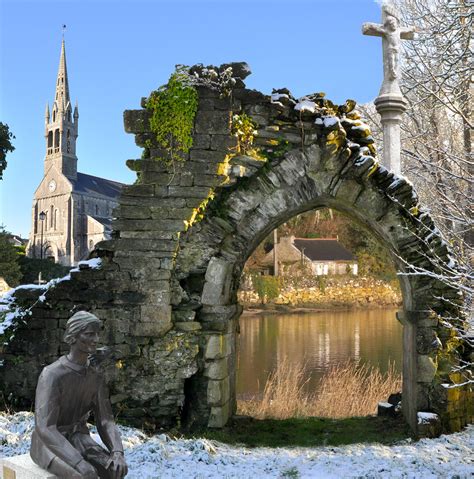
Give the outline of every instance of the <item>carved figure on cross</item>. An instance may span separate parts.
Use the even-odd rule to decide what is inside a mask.
[[[399,75],[399,56],[401,39],[414,39],[415,28],[406,28],[400,27],[400,20],[398,11],[394,6],[384,3],[382,7],[382,20],[383,24],[364,23],[362,31],[364,35],[377,36],[382,37],[383,41],[383,51],[384,79],[380,94],[395,93],[399,93],[398,79]]]

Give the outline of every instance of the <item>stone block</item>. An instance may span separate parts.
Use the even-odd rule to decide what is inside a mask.
[[[208,305],[223,305],[228,302],[230,293],[230,285],[232,277],[232,265],[226,261],[220,258],[213,257],[210,261],[206,272],[205,279],[206,281],[204,285],[201,302]]]
[[[196,133],[201,134],[226,134],[230,133],[230,119],[228,111],[206,111],[202,110],[197,112],[195,120],[195,129]]]
[[[237,146],[237,139],[235,136],[225,135],[211,135],[211,148],[215,150],[222,150],[226,151],[230,149],[235,149]]]
[[[229,373],[228,366],[228,362],[227,357],[223,359],[219,359],[214,361],[210,361],[206,363],[205,368],[204,375],[211,379],[217,380],[221,380],[228,377]]]
[[[185,321],[187,322],[178,322],[174,323],[174,325],[177,330],[184,331],[196,331],[202,329],[202,327],[201,323],[197,322],[189,321]]]
[[[0,459],[0,469],[3,479],[56,479],[57,476],[45,471],[33,462],[29,454],[21,455]]]
[[[207,396],[207,400],[209,405],[214,406],[219,406],[224,404],[228,402],[230,398],[230,378],[228,377],[222,380],[208,380]]]
[[[232,412],[231,409],[231,405],[230,401],[222,406],[218,406],[212,407],[208,422],[208,427],[213,428],[220,428],[224,427],[231,416]]]
[[[437,367],[435,363],[431,357],[427,355],[423,355],[417,354],[417,382],[424,382],[428,383],[433,381],[436,373]]]
[[[194,162],[201,162],[210,163],[208,162],[219,163],[225,160],[225,152],[221,151],[207,150],[199,150],[191,150],[190,155],[190,160]]]
[[[144,110],[126,110],[123,115],[124,121],[124,128],[127,133],[144,133],[148,132],[149,128],[149,121],[151,117],[151,112]]]
[[[210,336],[209,337],[206,345],[204,359],[218,359],[227,357],[231,354],[232,346],[232,334],[219,334]]]
[[[188,198],[197,198],[204,199],[208,197],[210,190],[208,187],[189,187],[173,186],[169,186],[169,197]]]

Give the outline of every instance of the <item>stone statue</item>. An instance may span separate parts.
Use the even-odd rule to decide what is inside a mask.
[[[123,447],[118,429],[115,425],[107,388],[101,374],[91,366],[88,356],[96,352],[102,322],[93,314],[82,311],[73,315],[67,322],[64,341],[70,345],[70,352],[52,364],[44,368],[38,380],[35,403],[35,429],[33,433],[30,454],[36,464],[61,478],[110,479],[122,479],[127,473],[127,466],[124,459]],[[94,441],[90,435],[86,422],[92,411],[100,438],[106,446],[107,450]]]
[[[365,23],[363,26],[363,34],[382,37],[383,41],[383,50],[384,78],[380,95],[393,93],[400,94],[400,89],[398,84],[399,70],[399,58],[401,39],[414,39],[414,28],[401,28],[400,23],[399,14],[394,6],[384,3],[382,7],[382,20],[383,24]]]
[[[401,40],[414,39],[415,29],[400,27],[400,15],[394,5],[384,2],[382,6],[382,24],[364,23],[362,30],[363,34],[382,37],[383,55],[383,66],[384,76],[379,95],[374,102],[377,110],[381,117],[384,141],[383,160],[383,165],[396,174],[401,174],[400,153],[400,125],[403,113],[407,106],[400,89],[399,80],[399,59]]]

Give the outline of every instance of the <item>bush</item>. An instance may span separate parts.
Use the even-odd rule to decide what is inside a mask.
[[[21,284],[31,284],[38,280],[39,273],[41,272],[42,280],[49,281],[52,279],[62,277],[68,274],[70,270],[70,267],[64,266],[47,259],[30,258],[24,255],[19,257],[18,261],[21,272]]]
[[[255,275],[252,279],[255,291],[259,297],[262,304],[264,304],[275,299],[279,296],[280,292],[280,277],[271,276]]]
[[[4,278],[8,285],[14,287],[19,284],[21,277],[20,267],[18,263],[18,255],[17,250],[14,245],[10,243],[10,237],[11,235],[2,228],[0,228],[0,276]]]

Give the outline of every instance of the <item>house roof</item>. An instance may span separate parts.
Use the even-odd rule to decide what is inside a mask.
[[[350,261],[354,260],[354,255],[343,246],[335,239],[321,239],[317,238],[315,239],[294,239],[294,245],[298,250],[302,251],[304,255],[312,261]]]
[[[78,172],[76,180],[70,180],[73,186],[73,192],[91,195],[100,195],[105,197],[118,199],[122,190],[125,185],[121,183],[114,181],[90,175]]]

